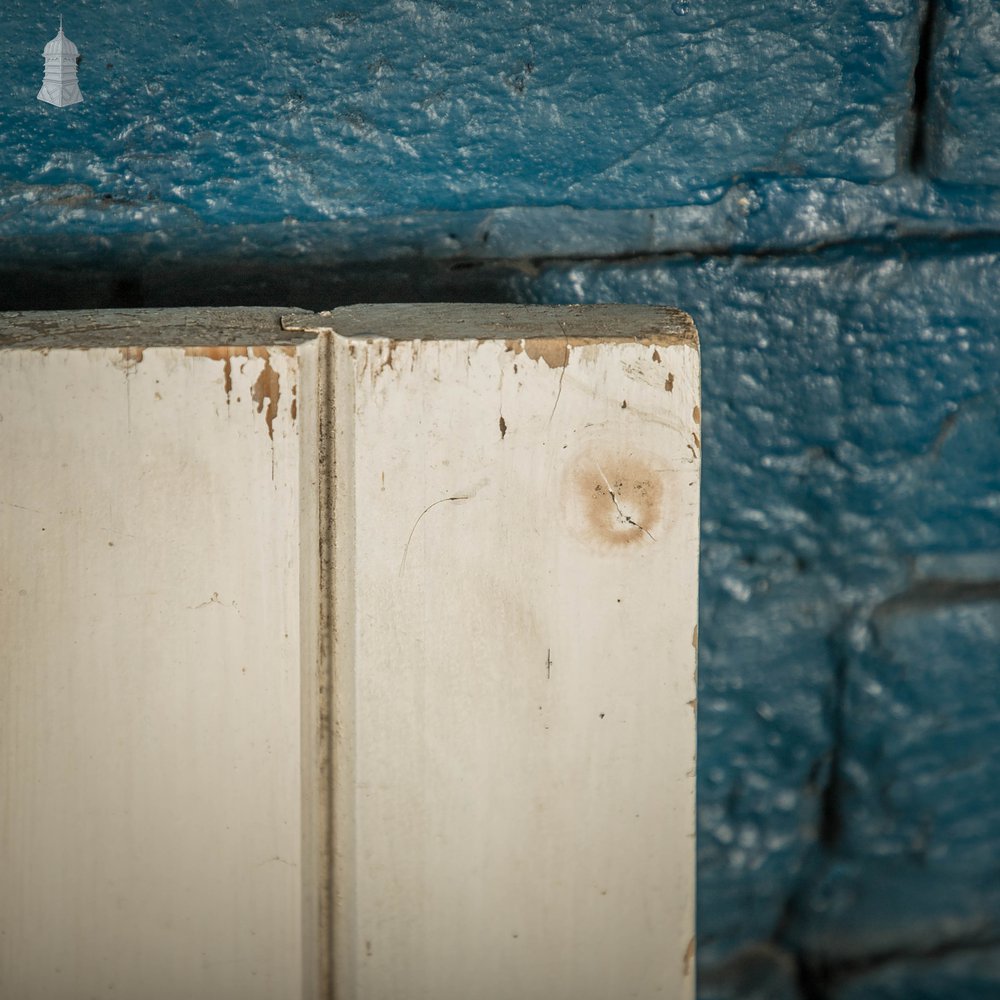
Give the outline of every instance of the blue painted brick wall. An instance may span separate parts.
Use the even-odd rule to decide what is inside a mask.
[[[995,185],[1000,183],[1000,6],[990,0],[946,0],[936,5],[933,28],[935,41],[928,113],[928,165],[933,175],[947,181],[977,185]]]
[[[79,198],[111,194],[107,214],[129,226],[158,214],[172,222],[267,222],[518,205],[570,204],[592,208],[634,208],[717,198],[736,175],[816,173],[866,181],[894,173],[899,141],[909,129],[908,79],[913,69],[917,0],[847,0],[836,5],[769,0],[707,4],[696,0],[600,2],[450,3],[380,0],[334,4],[321,0],[168,3],[164,0],[80,0],[68,11],[67,32],[84,53],[79,75],[87,103],[68,113],[32,100],[40,82],[40,50],[54,26],[34,0],[17,0],[4,11],[10,87],[3,100],[6,132],[0,162],[10,197],[20,184],[42,196],[54,184],[78,185]]]
[[[704,459],[699,792],[699,969],[702,1000],[991,1000],[1000,995],[1000,766],[1000,332],[996,276],[1000,271],[1000,15],[993,0],[632,0],[614,3],[303,0],[279,5],[257,0],[80,0],[64,10],[67,33],[80,46],[83,105],[61,111],[36,102],[43,46],[57,26],[34,0],[9,0],[4,10],[0,164],[0,308],[263,303],[325,308],[349,301],[440,298],[540,302],[624,301],[675,304],[694,314],[703,337]]]

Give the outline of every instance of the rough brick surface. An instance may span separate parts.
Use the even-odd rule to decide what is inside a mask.
[[[991,0],[938,0],[935,30],[935,46],[929,81],[927,132],[927,167],[932,175],[950,182],[1000,185],[1000,6]]]
[[[892,175],[906,131],[918,20],[918,0],[849,0],[836,4],[782,0],[705,3],[684,0],[564,3],[553,0],[461,4],[388,0],[331,5],[325,0],[280,4],[249,0],[222,5],[201,0],[177,9],[159,0],[83,0],[67,12],[66,30],[83,55],[79,76],[86,102],[75,109],[55,109],[34,100],[41,78],[41,48],[58,26],[32,1],[6,4],[3,41],[8,86],[0,97],[5,139],[0,154],[0,203],[23,203],[63,224],[90,202],[103,200],[104,224],[128,231],[162,225],[307,220],[502,206],[570,204],[592,208],[619,208],[716,199],[735,177],[752,174],[834,176],[863,181]]]
[[[876,608],[845,672],[839,799],[841,837],[834,846],[837,860],[824,875],[821,892],[806,900],[792,933],[799,946],[839,961],[1000,940],[1000,755],[995,751],[1000,743],[1000,581],[977,583],[943,578],[918,582]],[[999,412],[994,405],[989,427],[972,428],[961,436],[993,438],[992,466],[1000,464]],[[1000,476],[994,471],[994,484],[980,498],[1000,500]],[[1000,578],[1000,553],[996,554],[996,569]]]
[[[1000,982],[1000,950],[992,949],[960,951],[950,955],[927,957],[915,955],[891,962],[873,971],[853,975],[836,985],[829,993],[831,1000],[986,1000],[997,996],[997,987]]]

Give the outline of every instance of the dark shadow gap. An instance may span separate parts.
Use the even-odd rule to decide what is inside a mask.
[[[542,278],[547,270],[696,266],[710,260],[728,261],[736,265],[779,263],[833,264],[854,257],[918,260],[929,256],[997,253],[1000,230],[985,229],[938,233],[897,233],[884,238],[844,239],[803,246],[750,249],[707,247],[682,251],[646,252],[577,257],[566,255],[512,259],[397,257],[381,261],[318,260],[314,257],[231,259],[222,256],[171,260],[129,252],[91,253],[85,244],[66,253],[39,254],[27,259],[0,259],[0,311],[237,306],[286,306],[318,311],[358,303],[418,302],[520,302],[533,281]]]
[[[923,174],[926,161],[926,133],[927,107],[930,95],[930,83],[936,36],[935,32],[938,15],[938,0],[925,0],[922,11],[917,57],[914,68],[913,83],[913,96],[911,108],[913,127],[911,142],[907,163],[908,169],[915,174]]]
[[[514,267],[502,263],[486,268],[452,269],[449,262],[415,258],[383,262],[339,263],[207,260],[171,264],[112,258],[69,266],[56,261],[37,262],[27,267],[0,264],[0,310],[13,311],[234,306],[287,306],[319,311],[360,303],[427,302],[512,302]]]

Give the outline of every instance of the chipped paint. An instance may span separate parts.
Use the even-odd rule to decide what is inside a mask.
[[[132,346],[117,348],[121,359],[117,366],[123,370],[126,374],[130,374],[142,362],[144,354],[144,348]]]
[[[641,358],[632,360],[621,360],[621,366],[623,371],[631,380],[640,382],[653,388],[660,389],[663,384],[662,370],[651,359]]]
[[[573,344],[569,338],[548,338],[540,337],[506,341],[507,350],[512,352],[516,355],[523,353],[530,359],[534,361],[544,360],[549,369],[565,368],[569,361],[570,351]]]
[[[690,976],[693,969],[693,965],[695,953],[696,938],[692,936],[685,950],[683,957],[683,975],[686,977]]]
[[[664,385],[665,391],[669,392],[673,392],[674,382],[674,373],[670,371]]]
[[[701,411],[699,405],[694,405],[692,413],[693,419],[696,424],[700,424],[701,420]]]
[[[565,368],[574,349],[590,348],[607,343],[606,338],[571,336],[560,337],[531,337],[505,340],[507,350],[517,355],[523,354],[533,361],[543,360],[550,369]],[[655,333],[647,331],[645,335],[640,335],[629,338],[621,337],[622,342],[632,342],[653,348],[651,360],[657,363],[662,361],[657,346],[667,346],[689,342],[684,338],[673,336],[659,331]]]

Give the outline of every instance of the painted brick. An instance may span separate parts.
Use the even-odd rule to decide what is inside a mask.
[[[11,84],[0,97],[6,138],[0,156],[0,203],[29,203],[31,212],[66,222],[92,202],[101,204],[104,226],[133,231],[164,226],[320,220],[517,205],[566,205],[619,208],[716,200],[733,179],[753,174],[831,176],[864,182],[893,175],[909,125],[910,83],[916,50],[918,0],[848,0],[833,7],[817,0],[736,0],[565,4],[552,1],[455,4],[388,0],[330,5],[323,0],[276,5],[257,0],[221,5],[198,0],[180,12],[159,0],[81,0],[67,15],[66,31],[81,50],[80,82],[86,102],[68,111],[37,103],[42,47],[57,28],[33,3],[18,0],[6,6],[2,50]]]
[[[876,608],[862,652],[848,665],[841,767],[844,775],[839,802],[844,835],[836,850],[843,862],[831,869],[799,918],[794,937],[812,953],[851,959],[909,949],[934,949],[1000,937],[1000,863],[995,846],[1000,838],[1000,762],[995,751],[1000,734],[1000,691],[996,683],[997,651],[1000,647],[1000,582],[975,588],[952,581],[937,581],[937,587],[916,587]]]
[[[1000,185],[1000,8],[990,0],[944,0],[937,4],[936,46],[930,79],[927,128],[927,166],[931,174],[943,180],[968,184]]]
[[[747,948],[722,966],[705,972],[699,979],[698,988],[699,1000],[799,1000],[800,995],[798,987],[796,965],[791,956],[770,945]]]
[[[953,954],[928,959],[915,956],[909,958],[901,957],[875,970],[855,975],[833,987],[828,994],[831,1000],[987,1000],[998,995],[1000,988],[1000,949],[994,948],[959,950]]]

